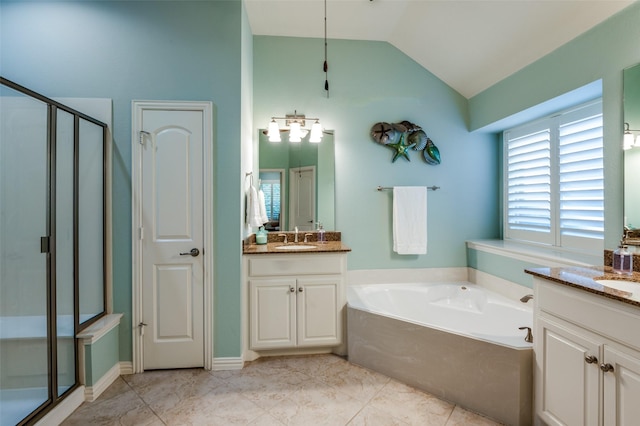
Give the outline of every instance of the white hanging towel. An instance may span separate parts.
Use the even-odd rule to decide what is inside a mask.
[[[252,227],[259,227],[263,225],[262,219],[260,214],[259,197],[256,188],[251,184],[247,198],[247,223]]]
[[[419,254],[427,254],[427,187],[393,187],[393,250],[397,253],[402,255]]]
[[[258,191],[258,195],[260,214],[261,220],[263,224],[267,223],[269,220],[266,210],[265,197],[264,192],[260,188]]]

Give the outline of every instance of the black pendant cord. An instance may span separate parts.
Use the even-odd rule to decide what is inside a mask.
[[[328,73],[327,50],[327,0],[324,0],[324,59],[323,70],[325,73],[325,81],[324,88],[326,92],[327,98],[329,98],[329,90]]]

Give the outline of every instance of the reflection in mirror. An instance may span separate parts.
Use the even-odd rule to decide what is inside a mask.
[[[301,185],[296,185],[292,188],[290,177],[292,170],[305,170],[316,169],[313,174],[315,197],[311,196],[316,206],[304,222],[321,222],[326,230],[335,230],[335,173],[334,150],[334,136],[333,131],[326,131],[320,143],[309,143],[309,134],[299,143],[293,143],[288,141],[286,133],[281,134],[282,142],[269,142],[265,130],[261,129],[258,133],[259,137],[259,159],[260,177],[264,186],[265,179],[278,179],[275,175],[271,174],[263,176],[263,172],[267,173],[278,172],[281,195],[280,193],[279,217],[277,224],[280,230],[292,230],[295,225],[291,220],[291,205],[290,200],[304,200],[306,193],[299,193],[303,190]],[[304,226],[298,224],[298,230],[315,229],[314,223],[310,223]],[[267,230],[274,231],[271,217],[268,213],[270,219]],[[267,205],[267,192],[263,186],[264,197]],[[295,191],[293,199],[291,190]]]
[[[265,200],[265,204],[268,221],[265,225],[266,231],[279,231],[284,228],[285,218],[285,212],[281,209],[284,204],[285,185],[285,181],[284,177],[285,169],[271,169],[261,168],[259,172],[259,186],[263,193]]]
[[[624,223],[627,233],[626,243],[640,245],[640,132],[632,132],[635,139],[633,147],[624,151]],[[624,122],[628,124],[630,129],[640,129],[640,63],[624,70],[623,74],[624,100]]]

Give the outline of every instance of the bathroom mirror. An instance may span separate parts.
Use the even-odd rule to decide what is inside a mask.
[[[259,141],[259,164],[261,184],[264,193],[268,211],[272,212],[266,227],[270,232],[292,230],[296,226],[302,231],[315,229],[315,222],[321,222],[326,230],[335,230],[335,172],[334,149],[334,131],[325,131],[321,143],[310,143],[308,134],[300,143],[288,142],[288,132],[281,133],[282,142],[270,142],[264,129],[260,129],[258,133]]]
[[[624,226],[629,229],[627,243],[636,245],[640,245],[640,130],[640,95],[640,63],[628,68],[623,71],[623,82],[624,122],[629,124],[628,129],[637,130],[631,132],[634,138],[635,145],[632,148],[624,150]]]

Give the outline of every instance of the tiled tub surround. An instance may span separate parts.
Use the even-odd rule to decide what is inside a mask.
[[[428,296],[413,297],[413,302],[423,312],[439,312],[450,319],[450,325],[419,324],[416,318],[401,318],[404,314],[397,312],[383,313],[359,299],[352,287],[349,288],[348,325],[348,352],[350,361],[386,375],[504,423],[512,425],[527,425],[532,423],[532,365],[533,353],[530,343],[524,342],[525,331],[517,330],[521,326],[533,326],[530,306],[509,300],[470,283],[456,283],[453,292],[459,295]],[[487,320],[496,330],[503,326],[510,310],[514,313],[513,335],[521,334],[517,339],[507,338],[513,345],[492,342],[488,336],[501,333],[488,330],[476,330],[465,336],[463,329],[473,323],[478,323],[483,310],[487,313],[493,310],[496,316]],[[390,295],[375,291],[374,299]],[[407,284],[383,285],[387,287],[402,288]],[[470,290],[483,293],[468,297]],[[528,311],[525,319],[520,315],[522,310]],[[376,284],[369,287],[380,287]]]
[[[267,244],[259,245],[255,243],[255,234],[251,235],[243,241],[243,254],[274,254],[297,253],[315,253],[338,252],[348,252],[352,250],[341,242],[341,232],[329,231],[325,232],[325,242],[321,243],[317,241],[317,237],[318,233],[316,231],[306,232],[299,231],[298,236],[298,243],[295,242],[295,232],[269,232],[267,236]],[[276,248],[285,245],[309,245],[314,247],[310,249],[292,250],[284,250]],[[283,234],[287,235],[287,244],[283,244],[283,237],[278,234]],[[304,244],[305,234],[312,234],[306,238],[308,242]]]

